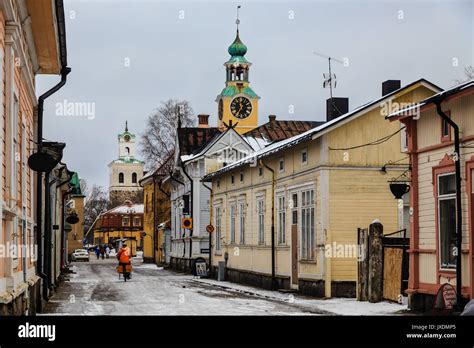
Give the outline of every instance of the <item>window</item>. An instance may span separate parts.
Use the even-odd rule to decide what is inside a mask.
[[[237,208],[235,204],[232,204],[230,207],[230,233],[231,233],[230,237],[231,243],[235,243],[236,222],[236,208]]]
[[[301,211],[301,223],[302,245],[302,259],[309,260],[314,260],[314,242],[315,238],[314,233],[314,190],[307,190],[302,192]]]
[[[130,148],[129,147],[125,147],[125,152],[126,156],[130,155]]]
[[[447,142],[451,140],[451,127],[447,121],[443,119],[441,119],[441,141],[443,142]],[[450,111],[446,111],[445,114],[447,114],[450,118],[451,116]]]
[[[222,224],[222,218],[221,209],[220,207],[216,207],[215,211],[215,215],[216,223],[215,222],[216,227],[216,231],[215,235],[216,235],[215,247],[217,251],[220,251],[221,250],[221,246]]]
[[[285,244],[286,242],[286,217],[285,202],[285,198],[284,196],[280,196],[279,198],[278,196],[278,244]]]
[[[18,174],[19,166],[19,157],[20,152],[18,135],[19,110],[19,101],[16,92],[13,97],[14,104],[13,107],[13,113],[11,121],[12,148],[11,149],[12,153],[11,157],[12,161],[11,172],[11,196],[14,200],[18,198],[18,182],[19,172]]]
[[[259,177],[263,177],[264,172],[262,167],[259,167]]]
[[[440,268],[455,268],[456,262],[456,199],[455,195],[456,193],[455,176],[454,172],[449,174],[443,174],[438,176],[438,217],[440,261]]]
[[[145,211],[148,212],[148,206],[149,208],[148,199],[148,194],[146,194],[145,197]]]
[[[139,217],[134,217],[133,220],[133,226],[141,226],[141,218]]]
[[[125,227],[129,227],[130,225],[130,218],[128,217],[123,217],[122,220],[122,226]]]
[[[259,198],[257,201],[257,205],[258,223],[258,244],[264,244],[265,240],[264,239],[265,234],[264,225],[264,202],[263,198]]]
[[[136,173],[132,173],[132,183],[137,183],[137,174]]]
[[[220,188],[220,181],[219,178],[216,182],[217,188]]]
[[[239,208],[240,236],[240,244],[245,244],[245,204],[244,202],[240,202],[239,204]]]
[[[231,175],[231,184],[234,184],[235,183],[235,179],[234,175]]]
[[[405,152],[408,151],[408,133],[406,130],[406,126],[403,124],[401,124],[401,129],[400,133],[401,139],[401,152]]]
[[[292,224],[294,225],[298,224],[298,195],[299,194],[295,193],[293,195],[292,193],[292,198],[290,204],[290,206],[292,210]]]
[[[242,171],[240,174],[240,182],[243,183],[244,179],[244,174]]]
[[[301,163],[302,165],[306,165],[307,163],[307,149],[303,149],[301,153]]]
[[[124,174],[123,173],[119,173],[119,183],[124,183]]]
[[[279,171],[280,173],[284,172],[285,166],[284,158],[282,158],[284,157],[280,158],[279,163]]]

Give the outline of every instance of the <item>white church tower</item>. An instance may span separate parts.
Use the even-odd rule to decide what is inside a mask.
[[[113,206],[122,204],[126,200],[130,200],[134,203],[143,203],[143,198],[142,189],[139,184],[140,179],[143,177],[144,171],[144,162],[139,160],[135,157],[136,151],[135,135],[129,132],[128,127],[128,122],[126,122],[125,131],[118,135],[119,151],[118,158],[109,164],[110,179],[109,180],[109,198]]]

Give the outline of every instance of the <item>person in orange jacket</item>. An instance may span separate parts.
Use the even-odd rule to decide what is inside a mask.
[[[119,265],[123,267],[125,267],[125,265],[130,265],[131,263],[131,258],[130,249],[128,248],[126,243],[124,243],[123,242],[122,247],[117,254],[117,258],[119,261]],[[127,275],[128,280],[129,279],[131,278],[129,272]]]

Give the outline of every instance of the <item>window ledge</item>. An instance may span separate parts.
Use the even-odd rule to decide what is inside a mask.
[[[299,262],[299,263],[304,264],[317,264],[317,261],[315,260],[300,259]]]

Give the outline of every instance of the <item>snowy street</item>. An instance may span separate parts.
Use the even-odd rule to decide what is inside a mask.
[[[358,302],[353,299],[334,299],[322,300],[274,291],[268,291],[238,284],[207,279],[196,279],[191,276],[177,273],[159,268],[153,264],[134,263],[132,280],[125,282],[119,278],[115,270],[116,260],[108,259],[85,262],[74,262],[69,280],[64,281],[46,306],[45,314],[60,315],[319,315],[382,315],[402,313],[407,307],[394,303],[383,302],[376,304]]]

